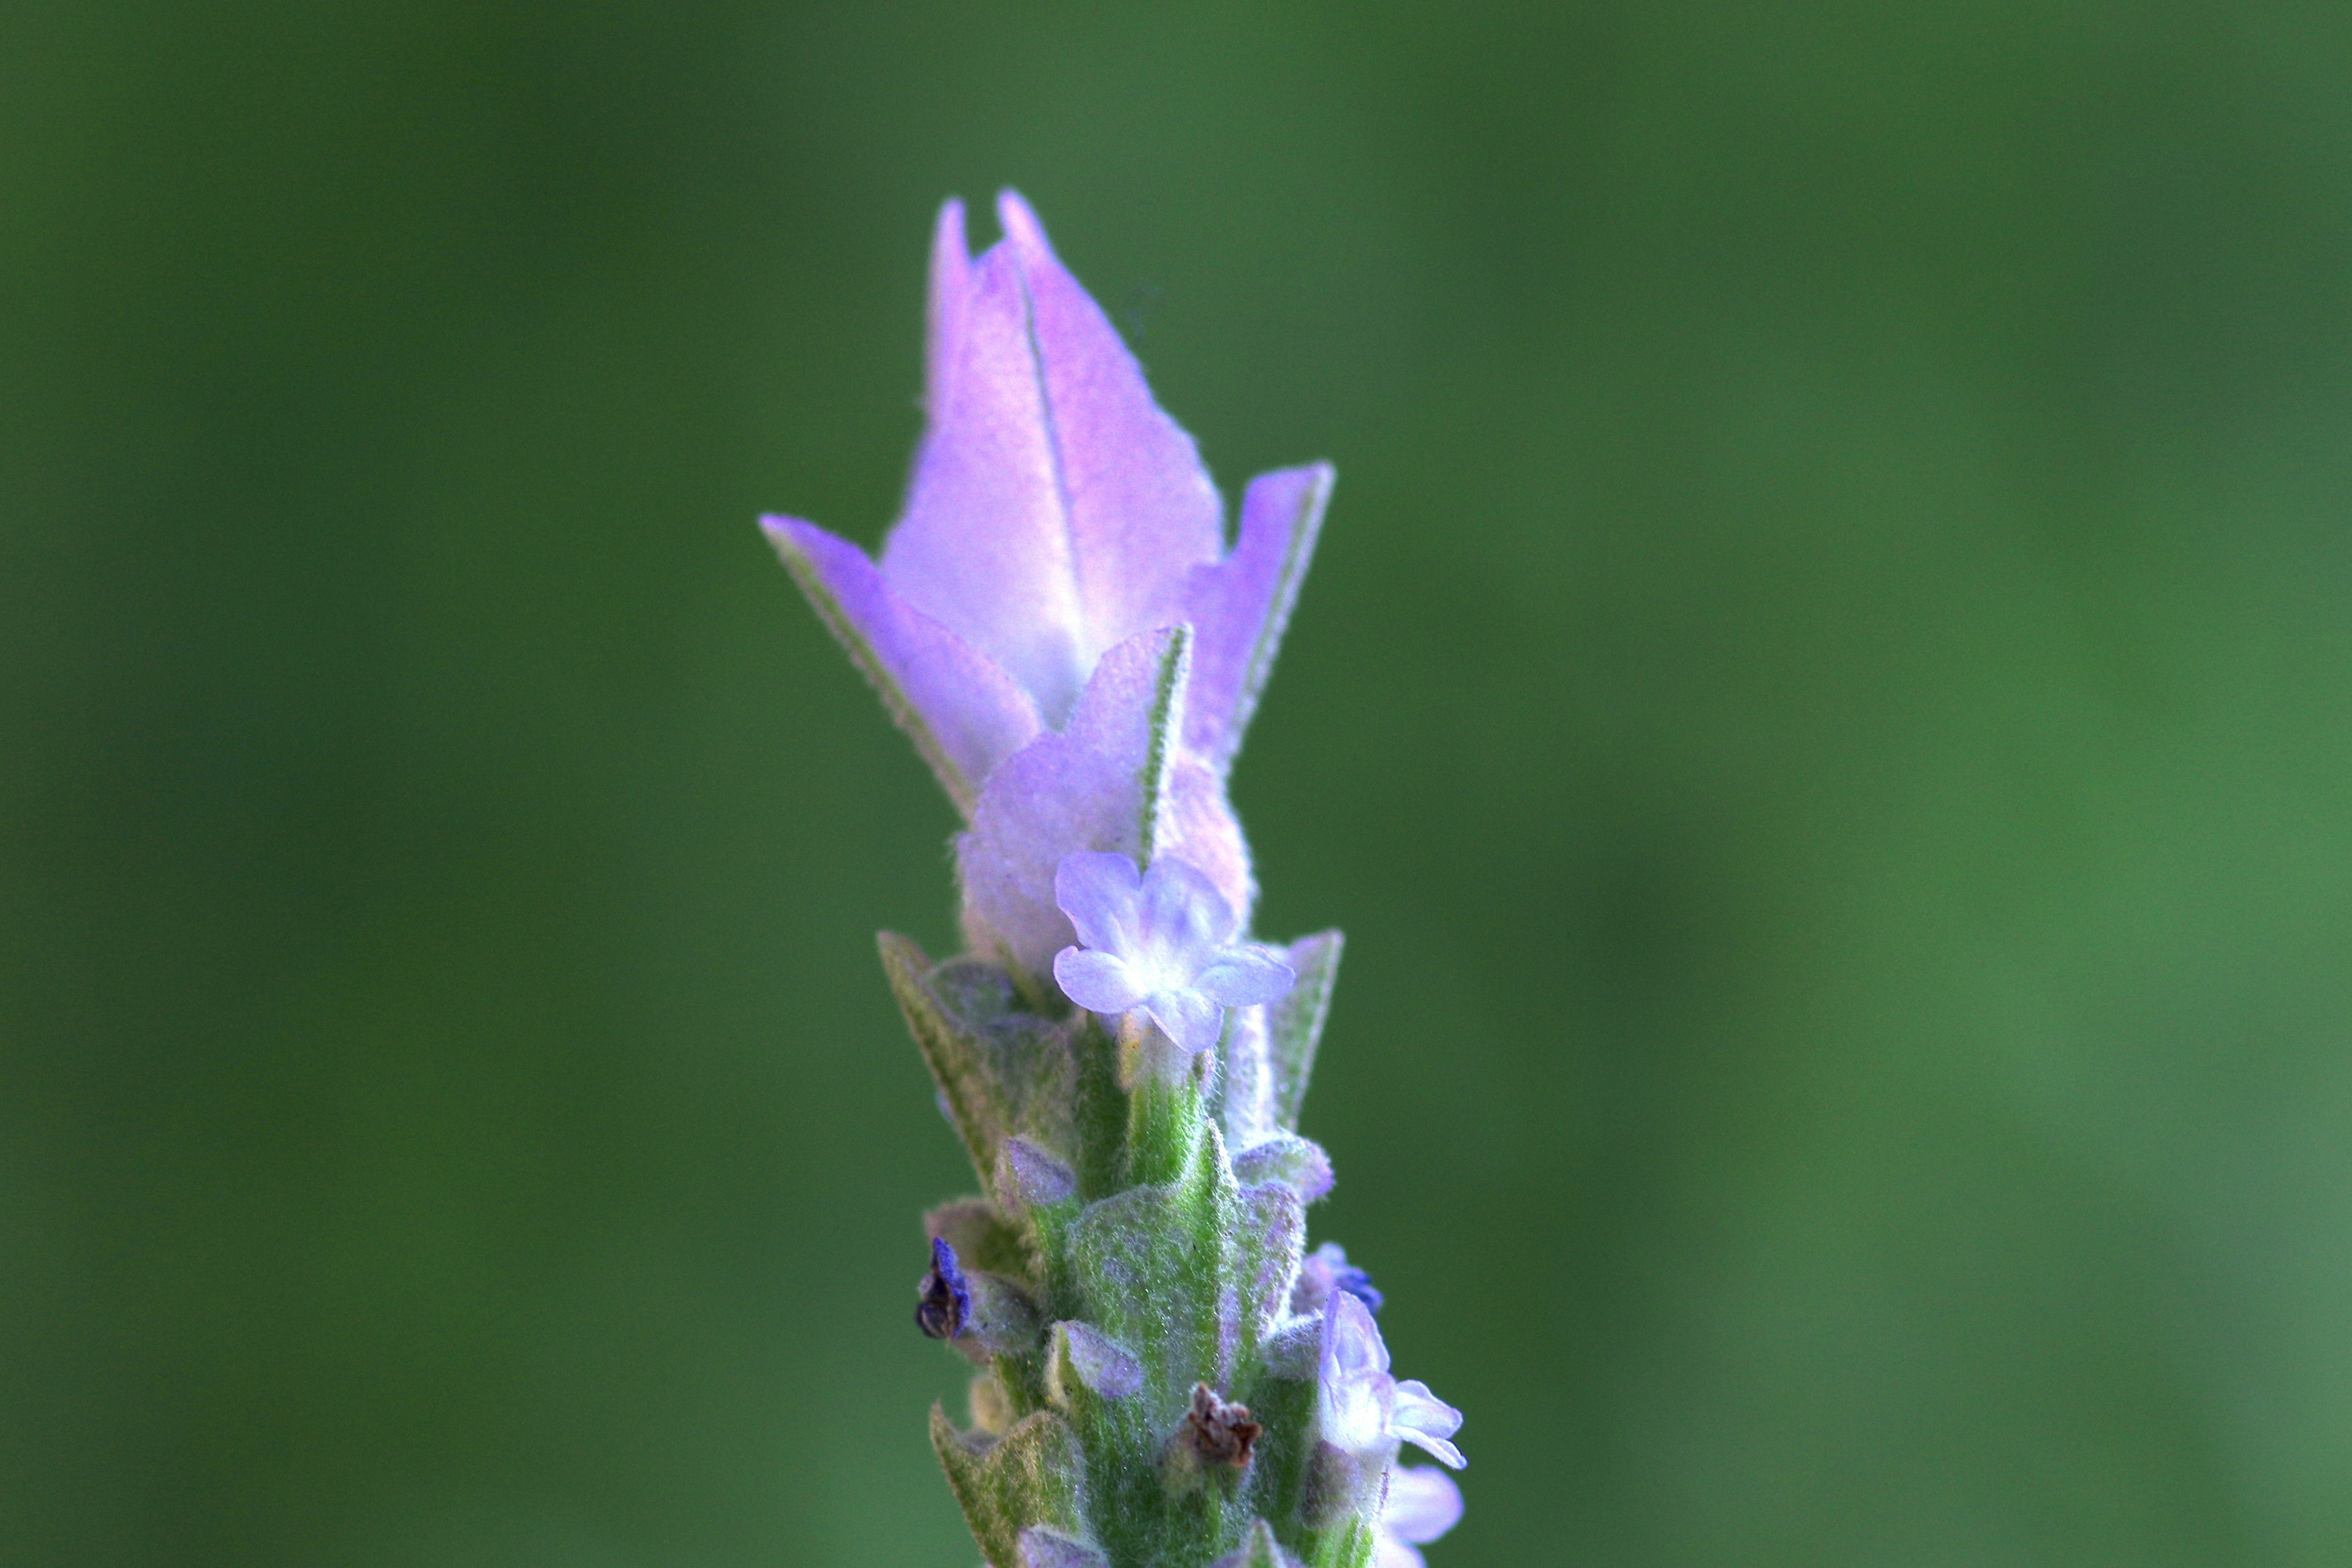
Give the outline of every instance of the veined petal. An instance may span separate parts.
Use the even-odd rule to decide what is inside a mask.
[[[998,196],[998,215],[1025,286],[1045,403],[1061,472],[1091,645],[1100,650],[1162,621],[1192,565],[1215,559],[1223,547],[1222,502],[1190,437],[1156,405],[1139,365],[1100,309],[1056,258],[1036,216],[1019,195],[1008,190]]]
[[[1123,853],[1080,851],[1066,857],[1056,868],[1055,881],[1055,903],[1071,921],[1080,941],[1088,947],[1125,952],[1130,950],[1139,923],[1142,878],[1134,860]]]
[[[761,524],[795,580],[940,778],[950,797],[969,817],[984,781],[1001,762],[1036,737],[1042,726],[1027,695],[988,658],[941,623],[914,609],[895,594],[875,564],[857,547],[801,520],[770,516]]]
[[[1174,621],[1185,573],[1219,553],[1221,505],[1190,438],[1153,404],[1139,369],[1099,310],[1059,263],[1029,208],[1009,192],[998,204],[1007,238],[968,267],[961,267],[961,221],[950,245],[945,211],[934,259],[930,417],[904,513],[887,543],[882,569],[903,597],[992,658],[1031,695],[1046,724],[1058,726],[1070,712],[1098,656],[1135,633]]]
[[[1163,1032],[1187,1055],[1197,1056],[1215,1046],[1223,1029],[1224,1009],[1195,990],[1180,987],[1156,993],[1143,999],[1142,1005]]]
[[[1093,1012],[1108,1015],[1123,1014],[1147,1000],[1126,960],[1112,952],[1069,946],[1055,955],[1053,967],[1056,982],[1072,1002]]]
[[[1028,317],[1027,298],[1016,261],[1001,245],[968,268],[950,337],[937,343],[929,424],[918,454],[905,510],[886,542],[881,568],[902,597],[990,656],[1030,694],[1048,725],[1065,720],[1093,660],[1079,595],[1077,566]]]
[[[1381,1531],[1414,1545],[1431,1542],[1442,1537],[1458,1522],[1465,1509],[1459,1486],[1443,1470],[1423,1467],[1399,1466],[1391,1468],[1386,1497],[1379,1520]]]
[[[1199,634],[1186,740],[1192,750],[1222,768],[1231,763],[1269,672],[1309,563],[1335,476],[1331,466],[1320,463],[1263,474],[1252,481],[1244,496],[1235,546],[1223,559],[1192,568],[1182,589],[1183,614]]]
[[[1194,983],[1198,989],[1227,1006],[1247,1006],[1276,1000],[1288,992],[1297,978],[1289,965],[1265,948],[1251,945],[1228,947],[1221,951],[1198,974]]]

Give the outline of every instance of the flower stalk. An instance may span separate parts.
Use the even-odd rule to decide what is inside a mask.
[[[1458,1415],[1417,1383],[1394,1380],[1374,1316],[1382,1297],[1334,1245],[1306,1251],[1306,1209],[1332,1186],[1329,1157],[1297,1131],[1342,944],[1330,931],[1276,950],[1247,936],[1257,888],[1225,783],[1311,557],[1332,477],[1321,464],[1262,476],[1245,489],[1230,548],[1221,502],[1189,437],[1154,404],[1135,361],[1010,192],[998,204],[1006,238],[973,258],[956,202],[943,209],[933,248],[924,435],[908,501],[878,559],[798,519],[765,520],[786,566],[936,773],[965,821],[954,845],[966,952],[937,962],[903,936],[879,937],[884,971],[983,1190],[931,1210],[914,1322],[976,1365],[965,1422],[933,1409],[931,1437],[951,1489],[992,1568],[1410,1568],[1459,1514],[1461,1495],[1443,1471],[1395,1464],[1402,1442],[1459,1468]]]

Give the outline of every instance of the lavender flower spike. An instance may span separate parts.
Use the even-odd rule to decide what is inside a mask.
[[[1315,542],[1332,475],[1325,464],[1268,473],[1248,487],[1234,548],[1225,551],[1222,504],[1190,437],[1155,405],[1136,363],[1099,309],[1060,263],[1027,204],[1006,191],[996,204],[1005,238],[976,259],[968,255],[961,204],[943,206],[933,239],[926,400],[929,418],[905,508],[877,563],[856,547],[802,520],[771,517],[763,524],[786,563],[967,816],[994,767],[1045,729],[1062,728],[1104,652],[1140,632],[1188,622],[1201,637],[1184,746],[1220,771],[1231,761],[1268,669]]]
[[[953,847],[965,952],[937,962],[903,936],[879,939],[889,984],[983,1192],[932,1209],[915,1323],[975,1364],[965,1420],[932,1407],[932,1447],[991,1568],[1422,1568],[1418,1549],[1454,1522],[1461,1495],[1440,1471],[1393,1468],[1404,1441],[1459,1467],[1458,1415],[1417,1383],[1395,1381],[1372,1312],[1381,1295],[1335,1245],[1308,1253],[1307,1208],[1332,1186],[1331,1160],[1297,1130],[1342,947],[1337,931],[1271,950],[1250,940],[1256,885],[1226,780],[1311,552],[1332,475],[1320,464],[1262,476],[1247,488],[1229,548],[1223,508],[1188,437],[1154,404],[1139,366],[1054,253],[1029,208],[1008,192],[997,203],[1005,238],[975,259],[956,202],[942,210],[932,247],[925,430],[903,511],[877,557],[803,521],[764,520],[785,564],[935,771],[964,819]]]
[[[1224,1008],[1270,1003],[1288,992],[1296,978],[1289,966],[1265,948],[1234,942],[1239,920],[1207,877],[1181,860],[1161,855],[1141,874],[1126,854],[1079,852],[1064,858],[1055,878],[1056,900],[1086,946],[1065,948],[1054,960],[1054,973],[1065,994],[1080,1005],[1101,1015],[1145,1014],[1189,1057],[1213,1047],[1222,1032]]]

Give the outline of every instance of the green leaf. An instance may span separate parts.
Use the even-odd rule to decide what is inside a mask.
[[[1043,1409],[1020,1421],[1002,1439],[959,1432],[940,1405],[933,1406],[930,1426],[932,1442],[952,1489],[984,1556],[994,1568],[1020,1568],[1018,1537],[1023,1529],[1040,1525],[1076,1539],[1087,1540],[1085,1458],[1075,1433],[1058,1413]]]
[[[1020,1132],[1051,1147],[1067,1146],[1071,1107],[1076,1097],[1077,1068],[1070,1037],[1074,1023],[1045,1018],[1022,1007],[1011,978],[1003,969],[973,959],[955,959],[936,966],[911,940],[886,931],[877,936],[882,960],[893,993],[984,1187],[995,1196],[1000,1144],[1006,1134]]]
[[[1335,930],[1310,936],[1290,945],[1286,958],[1298,977],[1290,993],[1268,1007],[1269,1052],[1274,1079],[1274,1110],[1278,1126],[1295,1132],[1328,1008],[1344,941],[1342,933]]]

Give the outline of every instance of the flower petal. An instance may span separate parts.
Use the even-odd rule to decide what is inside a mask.
[[[1072,947],[1062,950],[1055,958],[1053,967],[1056,982],[1072,1002],[1093,1012],[1108,1015],[1122,1014],[1142,1004],[1146,997],[1135,982],[1127,961],[1109,952]]]
[[[1360,1384],[1386,1373],[1391,1362],[1372,1314],[1365,1303],[1349,1292],[1334,1290],[1326,1300],[1319,1377]]]
[[[1192,439],[1155,404],[1139,367],[1100,309],[1059,261],[1033,210],[1009,189],[998,196],[998,215],[1026,287],[1030,320],[1084,598],[1091,647],[1101,649],[1170,619],[1186,575],[1194,565],[1215,560],[1223,547],[1223,504]]]
[[[1065,857],[1055,870],[1055,903],[1071,921],[1080,941],[1090,947],[1125,954],[1131,950],[1139,921],[1141,877],[1133,859],[1124,853],[1081,851]]]
[[[1426,1568],[1426,1558],[1416,1547],[1393,1535],[1382,1531],[1375,1533],[1372,1552],[1369,1562],[1369,1568]]]
[[[1274,1001],[1287,994],[1297,979],[1291,967],[1269,950],[1251,944],[1223,947],[1199,973],[1193,984],[1205,994],[1229,1006],[1253,1005]]]
[[[905,510],[886,542],[881,568],[903,597],[989,655],[1032,696],[1047,723],[1059,724],[1081,689],[1094,652],[1087,644],[1076,567],[1019,268],[1007,247],[999,245],[969,267],[950,336],[936,342],[929,425],[917,457]]]
[[[961,348],[963,321],[970,290],[971,262],[966,238],[964,206],[960,199],[950,198],[943,204],[934,226],[927,304],[926,378],[925,404],[935,415],[951,401],[950,379]]]
[[[1395,1433],[1455,1469],[1463,1468],[1467,1464],[1458,1448],[1447,1440],[1463,1424],[1462,1413],[1436,1398],[1423,1382],[1406,1380],[1397,1384],[1390,1425]]]
[[[1169,703],[1166,682],[1171,658],[1186,636],[1178,628],[1140,634],[1105,655],[1065,733],[1044,732],[990,775],[967,832],[956,841],[966,936],[972,948],[1037,977],[1045,974],[1056,952],[1075,940],[1075,929],[1055,901],[1057,867],[1073,851],[1118,851],[1140,861],[1156,847],[1176,854],[1209,874],[1228,903],[1245,910],[1253,893],[1246,849],[1218,776],[1197,760],[1181,757],[1157,775],[1163,788],[1155,811],[1147,786],[1156,763],[1165,763],[1166,730]],[[1155,818],[1151,844],[1145,843],[1145,826]]]
[[[995,660],[1033,699],[1044,721],[1058,727],[1071,712],[1099,655],[1136,633],[1176,622],[1184,574],[1219,553],[1222,507],[1190,438],[1153,404],[1140,371],[1099,310],[1055,258],[1032,213],[1010,192],[999,200],[1007,238],[968,267],[958,266],[961,235],[935,242],[929,420],[902,516],[886,544],[882,570],[903,597]]]
[[[1242,502],[1237,542],[1224,559],[1192,568],[1181,593],[1182,613],[1198,632],[1192,707],[1188,715],[1187,743],[1222,770],[1236,752],[1271,667],[1310,560],[1334,479],[1329,464],[1316,464],[1263,474],[1252,481]]]
[[[1317,1365],[1318,1426],[1321,1437],[1350,1454],[1364,1455],[1378,1451],[1383,1460],[1391,1450],[1390,1409],[1394,1387],[1387,1373],[1389,1357],[1377,1326],[1364,1303],[1345,1290],[1333,1290],[1326,1300]]]
[[[1461,1491],[1451,1477],[1436,1468],[1394,1466],[1390,1470],[1386,1498],[1378,1522],[1382,1532],[1416,1545],[1438,1540],[1458,1522],[1464,1510]]]
[[[792,518],[769,517],[761,524],[795,580],[924,756],[961,810],[970,816],[982,784],[998,764],[1040,733],[1039,716],[1026,694],[986,657],[943,625],[902,601],[862,550],[813,524]]]
[[[1168,972],[1188,983],[1234,935],[1239,921],[1214,882],[1202,871],[1179,857],[1164,853],[1156,856],[1143,876],[1138,911],[1137,939]]]
[[[1191,988],[1174,988],[1152,994],[1141,1004],[1163,1032],[1187,1055],[1196,1056],[1214,1047],[1223,1028],[1223,1008]]]

